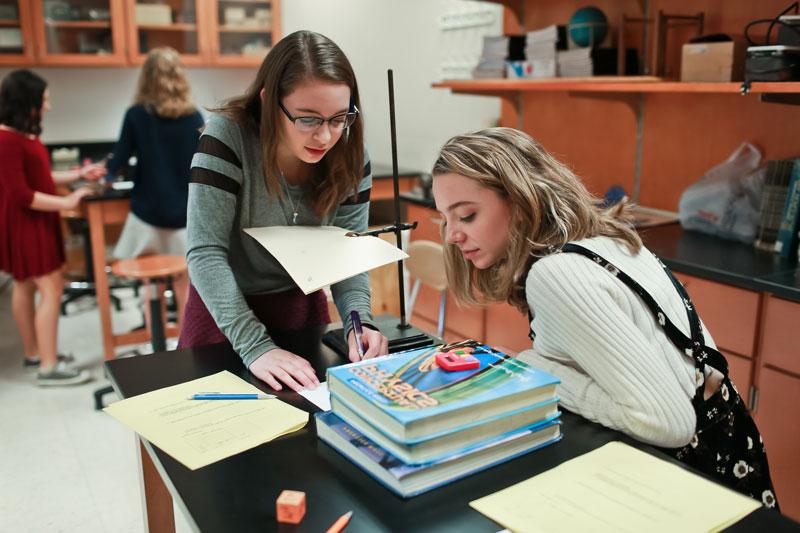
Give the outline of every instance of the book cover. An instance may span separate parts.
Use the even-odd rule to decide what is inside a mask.
[[[335,367],[328,370],[328,382],[331,393],[343,399],[365,419],[395,440],[405,442],[479,421],[553,398],[558,378],[483,344],[470,340],[459,343],[419,349]],[[439,368],[436,362],[436,353],[449,352],[464,356],[471,355],[479,361],[478,369],[449,372]]]
[[[385,450],[331,412],[315,413],[317,432],[319,438],[338,451],[392,491],[403,497],[414,496],[530,452],[561,439],[560,422],[550,421],[501,435],[479,447],[455,454],[441,460],[419,465],[409,465]]]

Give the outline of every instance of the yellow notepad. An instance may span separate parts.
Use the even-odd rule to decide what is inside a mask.
[[[609,532],[636,532],[715,531],[725,528],[760,507],[761,503],[620,442],[612,442],[532,478],[470,503],[473,508],[514,532],[572,532],[576,531]]]
[[[188,400],[190,395],[202,392],[241,393],[256,393],[263,392],[230,372],[225,371],[215,374],[120,401],[107,407],[103,410],[123,423],[190,469],[194,470],[249,449],[301,428],[307,423],[309,414],[277,399],[255,400]]]

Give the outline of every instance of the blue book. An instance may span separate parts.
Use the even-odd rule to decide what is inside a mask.
[[[453,454],[441,460],[420,465],[408,465],[366,437],[330,411],[315,414],[318,437],[331,446],[389,489],[402,497],[411,497],[525,454],[561,439],[560,423],[555,420],[520,429],[501,435],[477,448],[472,448],[461,453]]]
[[[327,378],[334,411],[342,403],[383,434],[399,443],[410,443],[490,420],[555,398],[555,388],[559,382],[558,378],[474,340],[448,345],[423,348],[335,367],[328,370]],[[436,354],[443,352],[455,353],[463,357],[472,356],[478,360],[480,366],[471,370],[449,372],[439,368],[436,362]]]
[[[795,159],[793,165],[786,198],[780,227],[779,228],[775,246],[777,252],[783,257],[787,258],[794,254],[798,243],[798,230],[800,230],[800,159]]]

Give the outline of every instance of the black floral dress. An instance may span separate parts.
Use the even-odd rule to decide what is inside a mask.
[[[590,259],[611,273],[640,296],[651,311],[662,329],[673,344],[695,360],[696,393],[692,401],[697,419],[696,431],[689,444],[679,448],[661,450],[723,484],[763,503],[766,507],[778,509],[778,504],[771,481],[767,457],[762,438],[750,414],[728,374],[728,363],[720,352],[705,344],[700,320],[694,306],[684,288],[664,264],[659,262],[682,298],[689,318],[691,337],[687,336],[672,323],[651,295],[635,281],[622,271],[594,252],[576,244],[567,243],[560,252],[580,254]],[[706,364],[722,373],[724,378],[718,391],[708,398],[704,399]]]

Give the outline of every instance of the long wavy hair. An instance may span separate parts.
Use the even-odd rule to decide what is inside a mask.
[[[196,111],[196,107],[191,98],[190,86],[186,74],[184,66],[177,51],[168,47],[159,47],[150,51],[140,71],[134,103],[143,105],[150,111],[162,117],[169,118],[176,118],[190,114]]]
[[[360,108],[359,92],[354,71],[343,51],[329,38],[311,31],[297,31],[281,39],[270,51],[262,63],[253,82],[242,96],[232,99],[216,111],[226,114],[243,127],[255,132],[259,137],[261,143],[264,178],[269,191],[279,196],[283,194],[277,159],[277,150],[282,134],[282,113],[277,103],[300,85],[312,81],[319,81],[346,84],[350,90],[351,105]],[[364,158],[364,127],[360,112],[358,117],[320,162],[318,170],[311,178],[311,207],[318,216],[325,216],[347,197],[356,194],[358,184],[363,176]],[[261,90],[264,91],[263,102],[267,105],[262,105]]]
[[[41,124],[42,117],[41,113],[47,82],[42,78],[29,70],[23,69],[13,71],[7,74],[0,85],[0,123],[12,128],[20,132],[37,136],[41,134],[42,129]]]
[[[491,128],[469,134],[453,137],[442,148],[433,168],[433,180],[438,175],[453,173],[475,180],[482,186],[498,193],[508,203],[510,212],[509,237],[506,256],[488,269],[478,269],[465,259],[457,246],[445,243],[445,265],[450,290],[460,302],[477,305],[506,301],[524,312],[528,310],[524,289],[524,279],[533,261],[554,252],[570,241],[599,236],[608,236],[623,242],[631,253],[638,253],[643,243],[630,222],[630,205],[624,201],[608,209],[603,208],[599,199],[591,194],[576,175],[527,134],[511,128]]]

